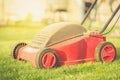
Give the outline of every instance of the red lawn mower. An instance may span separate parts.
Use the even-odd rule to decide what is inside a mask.
[[[104,27],[100,32],[92,32],[88,33],[86,29],[80,25],[75,23],[64,22],[60,23],[56,23],[48,26],[42,30],[36,36],[30,44],[27,44],[23,42],[16,44],[12,50],[12,56],[14,59],[21,60],[26,60],[32,63],[32,65],[37,67],[40,68],[50,68],[58,66],[66,65],[70,65],[88,62],[93,62],[97,61],[106,62],[111,62],[115,60],[116,54],[116,49],[114,45],[110,42],[108,42],[106,41],[106,37],[101,34],[105,31],[105,30],[112,19],[118,11],[120,9],[120,5],[119,5],[114,13]],[[96,4],[97,0],[95,0],[91,7],[87,13],[86,16],[81,24],[83,24],[91,10],[94,6]]]

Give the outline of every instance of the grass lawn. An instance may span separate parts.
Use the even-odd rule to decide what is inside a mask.
[[[43,26],[39,27],[31,27],[33,26],[22,27],[18,26],[20,27],[5,26],[7,27],[0,27],[0,80],[119,80],[120,78],[120,38],[107,38],[108,40],[115,44],[118,53],[117,57],[115,61],[111,63],[102,63],[98,62],[92,63],[87,63],[75,65],[69,66],[63,66],[51,69],[38,69],[34,67],[28,62],[22,61],[18,61],[11,58],[11,49],[14,44],[18,42],[23,42],[30,43],[32,39],[35,36],[36,32],[37,34],[42,27],[43,29]]]

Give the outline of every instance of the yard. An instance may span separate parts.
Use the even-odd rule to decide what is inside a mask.
[[[34,39],[35,34],[39,32],[44,26],[39,27],[27,26],[25,27],[24,25],[23,27],[19,26],[6,26],[4,27],[0,27],[0,80],[119,80],[120,78],[120,38],[116,37],[115,38],[111,37],[107,38],[107,40],[113,42],[111,43],[115,44],[117,51],[118,54],[116,59],[114,62],[108,63],[99,63],[101,62],[89,63],[80,64],[69,66],[63,66],[51,69],[38,69],[33,67],[29,62],[23,61],[14,60],[11,56],[11,50],[14,44],[18,42],[23,42],[30,43],[32,39],[33,37]]]

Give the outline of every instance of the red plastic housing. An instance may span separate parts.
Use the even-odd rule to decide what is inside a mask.
[[[95,56],[95,50],[97,45],[102,42],[105,41],[105,37],[101,36],[103,35],[96,36],[92,36],[86,35],[87,36],[82,36],[71,39],[55,44],[51,46],[48,47],[51,48],[57,52],[58,58],[58,65],[69,65],[81,63],[88,62],[92,62],[96,61]],[[36,54],[38,53],[39,49],[34,48],[27,45],[19,49],[18,54],[18,55],[17,59],[22,60],[20,59],[25,60],[26,60],[32,63],[33,66],[36,66],[35,61]]]

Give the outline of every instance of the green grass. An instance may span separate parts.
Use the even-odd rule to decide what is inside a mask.
[[[23,61],[19,61],[12,59],[11,54],[11,49],[14,44],[18,42],[25,42],[30,43],[32,39],[35,36],[36,32],[37,34],[42,27],[43,29],[43,26],[39,27],[31,27],[33,26],[27,27],[14,27],[10,26],[8,27],[0,27],[0,80],[119,80],[120,78],[120,43],[120,39],[118,38],[107,38],[107,39],[115,44],[118,53],[117,58],[114,62],[110,63],[102,63],[98,62],[92,63],[87,63],[74,65],[68,66],[63,66],[51,69],[38,69],[32,66],[29,62]]]

